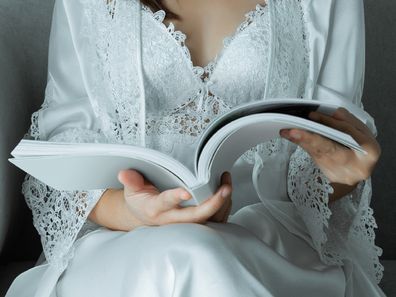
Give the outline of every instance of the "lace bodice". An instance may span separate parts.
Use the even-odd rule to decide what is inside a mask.
[[[140,145],[143,132],[146,146],[168,153],[193,170],[192,155],[199,136],[211,121],[234,106],[247,102],[276,97],[310,98],[320,90],[326,90],[326,100],[344,93],[341,88],[333,92],[319,77],[319,71],[326,73],[326,67],[320,64],[320,57],[324,58],[324,47],[316,47],[320,43],[310,35],[317,29],[313,24],[313,9],[309,10],[305,1],[281,0],[259,4],[245,15],[245,19],[233,34],[223,39],[224,47],[214,60],[204,67],[194,66],[185,41],[187,37],[183,32],[176,30],[173,24],[164,25],[165,11],[154,11],[135,0],[83,0],[69,1],[57,0],[51,38],[49,72],[45,100],[41,109],[32,115],[32,124],[29,135],[36,139],[81,142],[110,142]],[[369,179],[361,183],[357,189],[332,206],[328,206],[328,198],[333,189],[328,180],[305,151],[285,139],[277,138],[251,149],[241,156],[240,161],[254,165],[252,180],[259,197],[266,203],[265,195],[260,193],[259,184],[281,190],[275,195],[294,204],[305,223],[313,245],[323,261],[329,264],[339,264],[346,259],[358,262],[353,255],[355,249],[360,249],[359,255],[367,255],[362,265],[372,278],[378,281],[382,275],[382,267],[377,260],[381,250],[373,244],[375,222],[369,207],[371,183]],[[34,223],[41,236],[47,260],[62,271],[73,254],[73,244],[76,238],[96,227],[86,217],[105,189],[93,191],[56,191],[27,175],[23,188],[29,207],[33,210]],[[357,74],[350,86],[354,89],[352,100],[360,105],[361,78]],[[277,179],[268,175],[270,171],[262,169],[266,166],[276,166],[280,173]],[[69,72],[65,73],[61,59],[69,60]],[[355,71],[337,71],[347,76]],[[348,220],[341,218],[347,210],[349,215]],[[373,121],[367,123],[371,128],[375,128]],[[63,48],[54,45],[65,42]],[[332,9],[324,5],[321,13],[327,9]]]
[[[269,18],[267,6],[263,3],[258,5],[252,10],[245,14],[245,19],[237,28],[233,35],[225,37],[223,41],[223,47],[219,54],[204,67],[193,65],[189,50],[185,44],[186,36],[183,32],[176,30],[171,22],[167,27],[164,23],[165,13],[162,9],[154,13],[148,6],[141,6],[144,12],[143,19],[148,18],[149,25],[154,19],[159,31],[153,30],[155,36],[146,36],[150,40],[155,39],[159,46],[175,47],[179,52],[174,61],[152,58],[144,64],[147,84],[146,95],[149,100],[147,104],[147,134],[148,145],[158,150],[171,154],[174,147],[191,150],[202,132],[213,119],[235,106],[249,101],[260,100],[264,97],[270,35],[269,26]],[[156,57],[158,54],[155,47],[147,47],[147,56]],[[192,163],[188,160],[180,160],[192,169]],[[185,79],[184,87],[180,88],[181,74]],[[169,80],[164,80],[165,72]],[[159,105],[164,107],[158,112]],[[297,64],[303,60],[296,59]],[[245,60],[238,59],[243,55]],[[167,67],[171,61],[172,67]],[[244,81],[243,87],[239,84]]]
[[[215,59],[203,67],[193,65],[189,50],[185,44],[186,36],[183,32],[176,30],[172,22],[168,26],[164,24],[165,12],[161,10],[154,12],[147,6],[142,5],[142,43],[151,45],[143,47],[142,55],[144,74],[145,95],[146,127],[146,138],[147,146],[171,154],[193,170],[192,159],[179,159],[180,153],[172,150],[192,150],[200,134],[213,119],[236,105],[251,101],[263,100],[270,91],[275,92],[275,86],[266,89],[268,78],[267,74],[270,67],[271,48],[270,43],[272,36],[270,28],[270,18],[268,6],[263,2],[245,14],[245,18],[232,35],[224,38],[222,49]],[[308,54],[304,38],[301,7],[296,7],[296,14],[293,20],[293,32],[288,32],[290,46],[282,48],[279,59],[284,60],[294,57],[291,63],[282,65],[282,69],[275,69],[283,73],[278,77],[285,79],[293,77],[293,83],[282,84],[282,89],[278,89],[279,96],[288,97],[302,97],[307,76],[308,62],[306,58]],[[119,94],[113,95],[115,108],[114,113],[120,120],[120,126],[116,128],[118,141],[137,144],[139,137],[138,123],[130,121],[128,114],[139,111],[139,105],[132,106]],[[110,43],[102,43],[102,37],[98,36],[97,49],[103,56],[119,50],[117,42],[111,38]],[[107,10],[113,13],[117,8],[119,14],[124,11],[132,11],[137,4],[111,1]],[[110,55],[113,60],[103,65],[107,71],[116,73],[115,65],[122,63],[117,55]],[[252,149],[242,157],[253,163]],[[123,22],[124,15],[119,16],[119,21],[127,28],[127,24]],[[113,81],[112,84],[117,85],[120,81]],[[113,36],[118,39],[123,37]],[[163,48],[168,49],[163,53]],[[127,60],[133,59],[132,55]],[[109,119],[112,123],[115,119]]]

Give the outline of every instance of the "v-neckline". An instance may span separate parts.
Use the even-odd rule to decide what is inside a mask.
[[[262,15],[259,13],[268,7],[268,0],[263,3],[257,3],[255,7],[244,14],[244,19],[236,28],[234,32],[230,35],[225,36],[222,40],[222,47],[215,57],[209,61],[205,66],[195,65],[194,64],[191,57],[191,53],[185,42],[187,35],[180,30],[175,29],[173,22],[169,22],[169,25],[164,24],[164,20],[166,16],[166,12],[162,9],[153,12],[149,6],[142,3],[142,9],[147,12],[157,24],[159,24],[162,29],[165,29],[167,34],[175,41],[177,45],[183,52],[183,56],[186,60],[194,76],[199,79],[200,82],[206,82],[210,81],[211,77],[225,52],[226,52],[233,40],[253,22],[257,15]]]

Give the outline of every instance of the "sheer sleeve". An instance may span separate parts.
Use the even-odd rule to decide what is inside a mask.
[[[54,6],[49,46],[48,70],[47,83],[44,101],[40,109],[32,114],[30,129],[24,137],[39,140],[77,142],[106,142],[97,119],[93,111],[87,94],[74,40],[70,30],[70,25],[64,1],[56,0]],[[47,261],[62,270],[67,264],[68,260],[72,254],[73,243],[82,231],[82,227],[88,225],[87,216],[106,189],[83,191],[59,191],[52,188],[27,174],[21,188],[27,203],[32,212],[34,225],[40,235],[44,253]]]
[[[350,261],[359,266],[374,282],[379,283],[383,274],[383,268],[379,261],[379,257],[383,250],[375,245],[375,233],[373,229],[377,227],[370,204],[372,194],[371,177],[359,183],[356,189],[347,195],[329,205],[329,195],[333,190],[328,179],[314,162],[310,155],[298,145],[290,157],[287,178],[287,192],[304,222],[316,248],[322,260],[329,264],[342,264],[346,261]],[[331,101],[350,100],[356,105],[363,109],[361,100],[364,80],[365,56],[364,16],[362,0],[354,0],[344,1],[334,1],[334,5],[328,33],[325,54],[319,70],[313,96],[315,100]],[[373,118],[367,112],[367,118],[365,123],[376,137],[377,132]]]

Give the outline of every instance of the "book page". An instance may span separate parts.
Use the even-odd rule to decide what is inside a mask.
[[[147,148],[122,144],[100,143],[75,143],[27,140],[23,138],[11,153],[15,157],[8,160],[37,179],[58,190],[87,190],[122,187],[117,178],[118,172],[125,169],[134,169],[139,171],[161,191],[181,186],[188,189],[197,185],[198,181],[190,170],[177,160],[161,152]]]
[[[363,122],[364,122],[367,117],[367,113],[352,103],[351,102],[343,101],[338,105],[334,103],[320,101],[307,99],[295,98],[276,98],[263,101],[251,102],[240,105],[220,117],[213,122],[209,126],[202,135],[198,143],[198,144],[195,156],[195,172],[197,176],[198,163],[200,156],[204,147],[212,136],[223,127],[237,119],[249,115],[264,113],[277,113],[290,115],[302,118],[307,120],[311,123],[316,123],[308,118],[309,113],[312,111],[318,111],[330,115],[339,107],[344,107],[347,109]]]
[[[263,114],[256,114],[247,116],[234,121],[221,129],[214,135],[211,138],[204,148],[198,163],[198,180],[211,181],[210,186],[213,191],[220,182],[220,178],[223,172],[231,170],[232,166],[239,157],[250,148],[275,138],[280,138],[279,131],[285,128],[298,128],[303,129],[320,134],[358,151],[364,153],[366,153],[353,138],[349,135],[340,131],[315,122],[298,117],[276,113],[267,113]]]

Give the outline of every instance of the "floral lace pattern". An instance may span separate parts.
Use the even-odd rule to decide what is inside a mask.
[[[142,17],[145,70],[147,86],[147,122],[148,146],[171,154],[175,144],[192,144],[212,120],[244,100],[258,100],[273,97],[303,97],[308,73],[308,57],[307,36],[304,30],[305,22],[300,1],[290,0],[271,1],[265,6],[258,5],[254,11],[249,12],[234,34],[224,39],[224,48],[216,58],[204,67],[193,66],[190,53],[185,45],[186,36],[172,25],[166,26],[163,22],[165,15],[161,10],[154,13],[144,8],[145,13]],[[137,65],[135,54],[132,49],[136,48],[135,21],[135,6],[138,1],[108,0],[81,0],[84,15],[80,32],[89,44],[84,48],[86,56],[90,58],[90,70],[97,75],[91,85],[91,104],[101,126],[100,132],[74,128],[56,136],[50,140],[82,142],[104,141],[117,143],[138,144],[140,140],[138,123],[139,103],[131,100],[139,95],[136,67],[125,67],[125,60],[132,65]],[[291,146],[286,139],[277,138],[249,150],[242,157],[248,162],[254,164],[271,156],[290,154],[287,185],[289,196],[305,223],[314,245],[324,262],[331,264],[341,264],[343,259],[352,259],[354,247],[367,256],[362,266],[377,281],[381,280],[383,268],[377,259],[382,250],[374,245],[374,230],[376,226],[370,205],[371,185],[369,180],[361,183],[355,191],[331,205],[328,204],[328,196],[333,190],[327,179],[304,150]],[[50,262],[64,268],[68,259],[72,256],[74,240],[92,229],[87,215],[104,191],[86,191],[60,192],[50,188],[31,177],[27,176],[23,185],[23,192],[34,217],[34,223],[42,238],[45,255]],[[28,134],[35,139],[40,139],[40,118],[38,111],[32,115],[32,124]],[[242,46],[247,56],[244,67],[237,65],[238,71],[231,71],[236,62],[231,53],[239,54]],[[42,108],[51,103],[51,86],[49,85],[45,103]],[[259,75],[261,80],[259,84],[254,81]],[[226,81],[231,83],[222,87]]]
[[[230,36],[226,36],[223,40],[223,47],[213,60],[203,67],[193,65],[190,51],[186,45],[186,34],[179,30],[175,30],[174,24],[170,21],[168,27],[164,22],[165,17],[166,19],[166,14],[164,10],[160,9],[155,12],[153,12],[149,6],[142,4],[143,10],[147,12],[173,37],[183,51],[194,73],[197,77],[203,81],[208,81],[215,67],[217,62],[222,55],[226,50],[236,36],[245,29],[258,17],[263,15],[264,10],[266,7],[266,3],[262,4],[257,4],[254,10],[248,12],[243,16],[245,17],[244,21],[240,23],[234,33]]]
[[[179,144],[193,144],[212,121],[213,119],[231,109],[231,106],[227,105],[221,98],[208,94],[198,108],[197,98],[193,98],[180,106],[175,110],[162,112],[159,114],[150,115],[147,128],[148,142],[149,147],[156,149],[169,154],[173,151],[173,146]],[[164,135],[171,135],[171,137],[164,137]]]
[[[270,31],[271,38],[273,42],[270,52],[270,58],[268,64],[268,70],[266,94],[267,98],[281,97],[285,98],[290,97],[304,98],[305,86],[308,77],[309,61],[309,51],[307,43],[307,34],[305,28],[305,21],[302,8],[300,1],[291,1],[281,0],[275,5],[271,2],[268,3],[270,10],[269,16],[272,20]],[[245,153],[243,157],[249,164],[255,164],[258,157],[262,163],[272,155],[280,153],[287,153],[290,148],[288,141],[282,138],[276,138],[256,146]],[[290,13],[291,10],[296,13]]]
[[[25,197],[26,202],[33,214],[33,223],[41,237],[44,255],[48,262],[53,264],[60,272],[66,267],[69,259],[73,256],[73,242],[80,237],[79,233],[86,224],[89,224],[88,215],[99,199],[102,195],[105,189],[85,191],[60,191],[50,187],[33,177],[27,174],[22,185],[22,192]],[[89,130],[77,129],[70,129],[51,138],[50,141],[71,142],[104,142],[106,141],[100,133]],[[39,123],[34,115],[30,130],[34,133],[24,136],[38,140],[44,140],[34,131],[39,131]]]
[[[328,206],[328,195],[334,192],[327,177],[323,175],[320,169],[316,167],[314,162],[307,152],[298,146],[296,150],[292,155],[290,159],[288,175],[288,195],[302,215],[301,216],[306,223],[308,229],[313,239],[313,243],[318,250],[322,250],[327,238],[321,227],[324,226],[328,227],[328,222],[331,212]]]
[[[220,59],[234,39],[253,23],[258,21],[262,17],[266,17],[266,4],[257,4],[255,8],[244,15],[245,19],[238,26],[233,34],[223,39],[223,47],[219,54],[211,61],[203,67],[193,65],[190,52],[185,43],[187,36],[183,32],[176,30],[174,25],[171,21],[168,26],[164,22],[166,15],[164,10],[158,10],[154,13],[147,5],[142,5],[144,11],[153,19],[157,22],[162,29],[170,34],[177,44],[182,50],[185,57],[194,74],[203,83],[196,92],[186,103],[182,103],[174,109],[163,112],[158,115],[154,113],[148,117],[150,119],[146,122],[148,139],[149,146],[167,153],[171,153],[172,147],[176,144],[191,144],[195,142],[200,134],[210,123],[214,118],[226,112],[239,102],[227,102],[218,96],[212,94],[208,87],[213,84],[212,75]],[[251,160],[252,154],[249,150],[244,158]],[[164,134],[173,135],[172,139],[163,136]]]
[[[143,28],[146,33],[143,41],[153,45],[146,48],[146,56],[159,58],[158,63],[146,63],[146,71],[151,74],[146,80],[152,80],[153,88],[147,87],[147,98],[153,98],[147,102],[148,117],[146,123],[146,133],[149,138],[164,136],[165,132],[164,128],[173,122],[172,127],[175,128],[175,122],[184,124],[176,130],[181,132],[184,128],[186,133],[177,133],[176,137],[180,142],[191,143],[192,139],[189,133],[197,124],[195,117],[191,122],[194,127],[185,127],[186,114],[183,114],[184,106],[195,100],[196,112],[207,113],[202,118],[204,122],[199,122],[197,126],[204,127],[208,124],[207,120],[242,102],[226,99],[212,92],[217,82],[210,79],[220,57],[226,53],[233,40],[253,24],[263,18],[267,23],[266,5],[257,4],[255,9],[245,14],[245,19],[237,28],[236,32],[232,35],[224,38],[224,48],[216,59],[204,67],[193,66],[190,53],[185,44],[186,35],[175,29],[171,22],[167,27],[163,22],[166,13],[161,9],[153,13],[146,5],[142,6],[144,12],[143,19]],[[133,30],[128,23],[134,9],[135,1],[107,1],[107,7],[94,6],[89,0],[84,0],[86,20],[81,33],[92,38],[96,48],[92,55],[102,57],[96,64],[96,72],[103,75],[103,80],[111,79],[111,83],[105,84],[98,82],[94,88],[94,109],[103,122],[104,132],[111,141],[137,144],[139,130],[136,116],[130,117],[139,113],[139,104],[127,99],[136,97],[137,91],[136,74],[122,73],[131,78],[122,85],[126,78],[117,78],[120,74],[117,66],[127,61],[134,61],[134,54],[126,53],[120,47],[120,43],[116,40],[124,40],[133,47],[134,38],[128,37]],[[160,74],[165,72],[170,72],[169,76],[176,80],[192,86],[184,91],[179,88],[175,90],[172,82],[164,83],[162,74],[157,78],[156,72]],[[187,71],[169,58],[176,56],[180,50],[194,76],[190,78]],[[160,56],[158,51],[152,52],[161,42],[169,51],[164,57]],[[174,118],[166,118],[167,123],[162,115],[149,117],[156,114],[158,109],[166,111],[162,114],[172,114]],[[167,106],[169,102],[157,102],[163,98],[173,97],[175,102]],[[147,27],[152,19],[162,31],[158,32],[152,27]],[[208,110],[209,105],[225,107],[218,110]],[[238,98],[254,98],[255,96],[243,94],[238,94]],[[164,151],[169,153],[170,145],[165,145]],[[257,28],[253,28],[249,34],[253,36]],[[175,129],[167,130],[168,134],[174,134]],[[150,69],[150,64],[155,65],[156,69]],[[228,87],[224,87],[225,92],[229,94]],[[164,89],[155,91],[158,86]],[[264,39],[260,35],[254,38]],[[111,107],[107,98],[111,98]],[[99,32],[93,29],[101,28]],[[183,140],[182,134],[187,135]],[[267,54],[263,59],[268,59]],[[168,65],[163,65],[165,60]],[[193,111],[190,107],[189,112]]]
[[[373,216],[373,212],[369,205],[371,194],[371,178],[362,182],[350,193],[338,200],[329,204],[329,194],[335,192],[328,179],[305,150],[298,146],[290,158],[287,184],[288,194],[301,215],[312,238],[313,243],[323,262],[332,265],[342,265],[344,259],[351,260],[360,265],[378,284],[382,278],[384,269],[378,258],[382,253],[382,249],[375,245],[375,234],[374,230],[377,226]],[[354,255],[363,253],[366,261],[362,261]],[[353,251],[359,248],[359,252]]]
[[[128,99],[137,97],[140,91],[138,87],[138,82],[134,67],[125,67],[125,61],[131,61],[135,66],[137,63],[136,58],[130,53],[124,50],[125,46],[136,47],[136,40],[132,37],[127,38],[133,30],[134,22],[128,22],[124,19],[131,16],[132,11],[131,7],[126,7],[129,1],[104,0],[100,1],[82,0],[84,15],[81,27],[79,34],[91,42],[92,46],[87,48],[88,55],[92,60],[92,69],[98,77],[92,84],[92,105],[95,113],[101,121],[103,132],[110,141],[116,143],[121,143],[138,144],[139,140],[138,117],[130,117],[138,114],[140,104]],[[126,15],[122,18],[117,17],[120,11],[124,11]],[[122,67],[123,71],[119,71]]]
[[[350,196],[350,199],[356,207],[356,215],[354,218],[349,234],[349,238],[352,238],[356,243],[361,244],[363,251],[369,261],[362,263],[363,268],[370,273],[370,274],[379,284],[383,276],[384,267],[377,259],[383,254],[383,249],[375,245],[375,233],[374,229],[378,227],[375,219],[373,215],[373,210],[370,206],[370,202],[372,194],[371,177],[362,184],[360,184],[358,189],[354,195]],[[336,216],[340,220],[342,220],[342,214],[347,209],[340,201],[340,205],[336,204],[332,209],[334,213],[339,209],[343,209],[344,211],[339,211]]]
[[[271,62],[268,66],[270,69],[271,76],[267,78],[278,83],[269,84],[270,88],[266,91],[269,98],[282,97],[303,97],[306,83],[309,66],[307,57],[309,53],[307,43],[304,20],[300,1],[281,0],[277,2],[275,6],[271,1],[272,8],[271,12],[272,24],[272,34],[273,46],[271,54]],[[293,59],[297,59],[300,63],[294,63]],[[298,47],[294,46],[298,43]],[[295,13],[290,13],[291,10]],[[289,84],[293,81],[292,85]]]
[[[39,140],[40,138],[40,133],[38,121],[39,116],[39,112],[37,111],[32,113],[31,118],[31,124],[28,131],[24,136],[24,138],[29,139]],[[53,96],[53,80],[49,79],[46,86],[45,92],[44,101],[41,106],[41,110],[47,108],[52,100]]]

